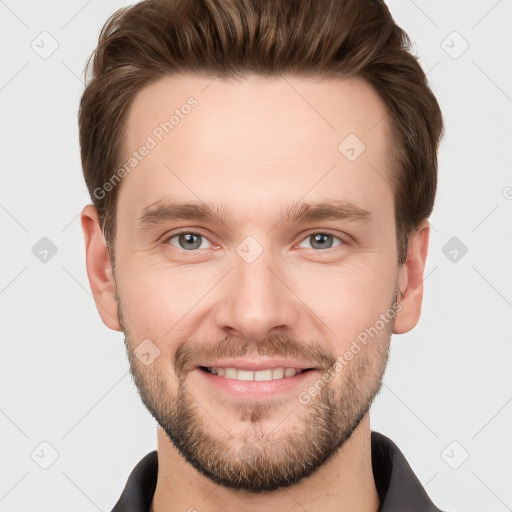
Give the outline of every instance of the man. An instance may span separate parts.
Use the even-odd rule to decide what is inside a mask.
[[[380,388],[388,357],[391,335],[411,331],[419,320],[429,236],[428,218],[434,205],[437,177],[437,148],[443,129],[441,112],[403,31],[395,25],[383,1],[363,0],[152,0],[116,12],[103,28],[92,62],[92,73],[80,105],[80,138],[84,176],[94,204],[84,207],[81,218],[85,240],[88,276],[101,319],[110,328],[124,333],[131,371],[143,402],[158,422],[158,450],[147,455],[133,471],[114,511],[221,510],[291,510],[384,512],[437,511],[398,448],[390,439],[370,430],[369,409]]]

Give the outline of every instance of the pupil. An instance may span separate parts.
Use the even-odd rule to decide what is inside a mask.
[[[184,234],[180,235],[180,241],[180,245],[187,245],[188,243],[188,246],[182,248],[189,250],[187,249],[194,249],[199,247],[200,246],[200,242],[198,243],[199,238],[200,240],[200,235],[193,234],[187,233],[188,234]],[[195,244],[194,242],[194,238],[196,239]],[[183,244],[181,242],[185,242]]]
[[[320,246],[320,248],[325,248],[326,246],[321,244],[324,243],[330,238],[328,237],[332,238],[331,235],[325,234],[317,234],[315,235],[314,236],[314,241],[313,246],[318,243]],[[329,248],[330,248],[332,244],[332,240],[331,239],[331,244],[327,244],[328,249]],[[314,247],[317,248],[319,247]]]

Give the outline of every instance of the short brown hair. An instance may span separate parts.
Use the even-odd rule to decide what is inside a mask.
[[[432,211],[437,187],[437,149],[443,130],[442,115],[437,101],[429,87],[426,76],[412,52],[410,38],[394,21],[383,0],[144,0],[136,5],[118,10],[106,22],[100,34],[97,47],[87,63],[88,83],[80,102],[79,125],[82,166],[87,187],[97,211],[110,255],[114,260],[115,220],[118,186],[105,194],[97,193],[121,165],[127,112],[136,94],[145,87],[160,78],[181,72],[190,72],[226,78],[241,78],[253,73],[265,76],[278,76],[285,73],[324,78],[362,77],[372,86],[386,105],[392,133],[392,182],[394,194],[398,263],[403,264],[406,260],[409,236]]]

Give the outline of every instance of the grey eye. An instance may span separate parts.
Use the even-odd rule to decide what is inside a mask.
[[[206,238],[202,235],[197,233],[187,232],[182,232],[169,237],[167,241],[173,245],[183,250],[192,251],[196,249],[204,248],[208,248],[208,246],[204,247],[204,243],[209,243]],[[177,238],[177,244],[172,241]]]
[[[307,241],[310,241],[312,249],[328,249],[333,247],[333,241],[336,239],[343,243],[343,241],[337,236],[326,233],[316,233],[308,236],[304,240],[299,246],[304,247],[302,244]],[[340,244],[334,244],[337,245],[342,245]]]

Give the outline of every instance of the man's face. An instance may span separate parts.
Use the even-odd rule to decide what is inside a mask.
[[[132,372],[143,401],[185,459],[218,484],[258,492],[296,483],[322,465],[348,438],[366,414],[380,386],[386,364],[397,296],[398,273],[393,194],[390,182],[388,127],[384,104],[363,80],[308,80],[295,78],[249,79],[239,82],[182,75],[163,79],[144,89],[134,100],[127,121],[127,157],[144,145],[150,148],[120,184],[116,221],[115,268],[116,298]],[[183,203],[196,203],[211,210],[211,215],[197,215],[201,208],[165,209]],[[341,216],[326,215],[325,205],[343,206]],[[176,113],[172,128],[160,126]],[[183,107],[191,96],[196,99],[192,108]]]

